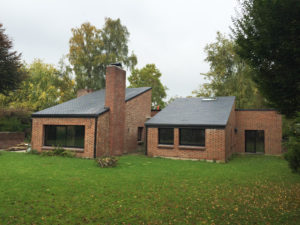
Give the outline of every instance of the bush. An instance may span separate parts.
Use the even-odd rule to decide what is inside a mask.
[[[75,153],[72,152],[64,149],[60,147],[56,147],[54,150],[44,151],[43,151],[41,155],[44,156],[57,156],[68,157],[72,158],[70,157],[75,157]]]
[[[31,112],[25,109],[2,109],[4,108],[0,109],[0,131],[7,132],[25,132],[25,137],[28,142],[30,142],[31,128]]]
[[[2,117],[4,118],[0,118],[0,131],[15,132],[19,132],[24,131],[25,128],[24,127],[19,119],[15,117]]]
[[[70,151],[65,150],[59,154],[59,156],[72,158],[75,157],[75,153]]]
[[[117,161],[119,160],[115,157],[112,157],[108,156],[106,157],[101,157],[96,159],[96,162],[98,166],[103,168],[112,167],[116,167],[117,165]]]
[[[300,138],[298,137],[290,137],[288,143],[286,144],[289,152],[285,153],[285,159],[288,161],[289,165],[293,172],[297,172],[300,173]]]
[[[297,172],[300,173],[300,113],[298,113],[296,117],[294,119],[291,124],[290,129],[288,140],[285,144],[285,146],[288,150],[286,154],[285,152],[285,159],[288,161],[289,165],[293,172]]]
[[[30,154],[39,155],[40,154],[37,150],[33,149],[32,149],[26,153]]]
[[[54,156],[54,152],[50,150],[51,151],[42,151],[41,156]]]

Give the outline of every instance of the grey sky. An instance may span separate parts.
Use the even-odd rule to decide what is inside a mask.
[[[57,64],[62,55],[68,53],[68,42],[71,36],[71,28],[78,27],[84,22],[88,21],[100,29],[104,25],[104,17],[120,18],[123,25],[127,27],[130,33],[129,49],[134,51],[138,58],[138,68],[142,67],[149,63],[155,63],[162,73],[162,82],[169,88],[168,93],[169,97],[174,95],[187,96],[203,82],[203,78],[200,74],[208,71],[209,65],[204,61],[205,57],[204,49],[205,45],[214,41],[217,31],[229,34],[229,27],[232,23],[230,17],[235,15],[236,0],[151,0],[147,1],[143,0],[75,0],[71,1],[61,0],[2,0],[0,8],[0,21],[6,29],[6,33],[13,39],[15,50],[22,53],[23,59],[30,64],[34,58],[41,58],[47,63]]]

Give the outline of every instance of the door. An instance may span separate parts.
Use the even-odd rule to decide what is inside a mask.
[[[264,153],[264,130],[246,130],[245,133],[245,151],[249,153]]]

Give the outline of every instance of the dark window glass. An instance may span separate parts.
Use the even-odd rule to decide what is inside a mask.
[[[246,130],[245,133],[245,151],[247,152],[254,153],[261,152],[259,153],[264,153],[264,131],[262,130]]]
[[[59,146],[66,146],[65,141],[66,143],[66,127],[64,126],[57,126],[56,129],[56,145]]]
[[[83,148],[84,146],[84,126],[64,126],[46,125],[45,128],[45,139],[44,144],[47,146],[55,146],[68,147],[72,147]]]
[[[138,141],[141,141],[142,139],[143,127],[138,127]]]
[[[179,129],[180,135],[180,145],[198,146],[205,146],[205,129],[184,128],[181,128]]]
[[[174,144],[174,129],[172,128],[159,128],[159,144],[163,144],[172,145]]]
[[[56,127],[54,126],[45,126],[45,145],[47,146],[51,146],[56,144]]]

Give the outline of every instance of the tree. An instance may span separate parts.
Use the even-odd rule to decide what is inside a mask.
[[[289,166],[293,172],[298,172],[300,175],[300,113],[298,112],[289,125],[289,131],[290,133],[288,137],[288,141],[285,144],[285,145],[288,149],[288,150],[285,154],[285,159],[288,161],[289,165]]]
[[[155,64],[147,64],[146,66],[141,69],[134,69],[130,77],[128,77],[128,81],[130,82],[130,88],[145,87],[152,87],[152,106],[154,107],[159,105],[162,108],[164,108],[166,103],[165,104],[164,97],[165,99],[167,95],[166,93],[167,87],[162,84],[160,80],[160,79],[162,75],[160,71],[156,68]]]
[[[22,69],[22,65],[20,57],[21,57],[21,54],[17,54],[17,52],[16,51],[12,51],[12,42],[5,33],[5,29],[4,29],[2,24],[0,24],[0,94],[2,94],[7,95],[9,91],[17,89],[22,80],[24,79],[25,75],[24,71]]]
[[[130,56],[128,53],[128,43],[129,33],[126,27],[122,25],[120,19],[114,20],[106,17],[104,26],[102,29],[98,29],[89,23],[82,24],[80,28],[72,29],[73,37],[70,39],[69,60],[72,66],[76,76],[76,88],[79,89],[85,88],[94,89],[100,89],[105,87],[105,76],[106,66],[112,63],[120,62],[128,68],[132,70],[137,63],[137,59],[133,52]]]
[[[6,107],[23,108],[28,109],[32,111],[36,111],[44,109],[63,102],[75,97],[74,87],[75,83],[66,71],[61,71],[57,69],[52,65],[43,63],[41,60],[35,60],[32,64],[26,67],[26,69],[28,76],[21,84],[19,89],[15,91],[11,91],[8,97],[5,98],[1,97],[0,101],[6,102]],[[63,67],[63,63],[61,63],[61,68]],[[4,105],[3,103],[0,105]]]
[[[263,96],[269,101],[270,105],[282,113],[290,117],[294,116],[300,109],[300,16],[300,0],[286,0],[282,1],[276,0],[241,0],[241,11],[240,15],[233,19],[234,25],[232,29],[237,45],[237,52],[239,56],[249,64],[254,72],[251,76],[257,85]]]
[[[207,55],[205,61],[210,64],[210,71],[204,75],[205,75],[209,82],[201,85],[199,89],[192,92],[198,97],[203,96],[209,97],[210,96],[236,96],[236,108],[261,108],[265,105],[265,101],[260,95],[254,83],[251,79],[250,76],[252,72],[251,68],[235,53],[235,41],[226,38],[225,36],[218,32],[217,35],[216,42],[209,44],[204,48]]]

